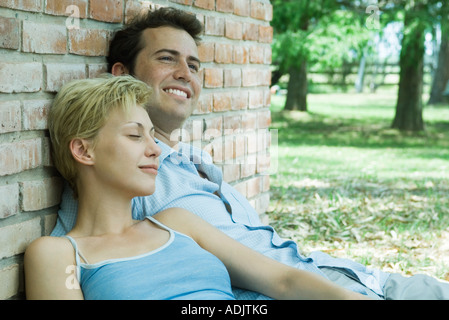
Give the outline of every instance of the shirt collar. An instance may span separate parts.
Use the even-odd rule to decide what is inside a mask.
[[[196,147],[191,144],[180,142],[178,143],[179,151],[177,151],[168,145],[161,141],[157,139],[155,139],[158,145],[161,149],[161,154],[159,157],[159,163],[162,164],[166,158],[173,154],[179,155],[183,155],[189,159],[194,164],[200,164],[202,163],[207,164],[212,164],[213,162],[211,156],[206,152]]]

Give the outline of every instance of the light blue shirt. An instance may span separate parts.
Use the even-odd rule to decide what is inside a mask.
[[[383,296],[383,287],[389,275],[376,269],[370,269],[358,263],[346,259],[334,258],[322,252],[314,252],[308,257],[301,255],[294,241],[281,239],[272,227],[262,224],[257,213],[244,196],[239,193],[227,183],[223,181],[221,170],[214,165],[209,154],[190,145],[181,143],[178,152],[161,142],[157,142],[162,150],[156,184],[156,191],[152,196],[133,198],[133,218],[141,220],[146,216],[155,214],[165,209],[173,207],[181,207],[194,213],[245,245],[271,258],[291,266],[316,273],[326,278],[318,267],[334,267],[343,269],[377,294]],[[66,185],[64,192],[56,226],[51,236],[61,236],[70,231],[76,221],[77,203],[73,198],[71,189]],[[235,288],[234,293],[237,299],[267,299],[261,294]],[[204,179],[199,175],[198,171],[205,173],[209,179]],[[228,206],[231,212],[227,211]]]

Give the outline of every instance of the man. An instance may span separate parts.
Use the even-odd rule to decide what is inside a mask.
[[[130,74],[150,85],[154,90],[149,114],[155,128],[155,135],[162,150],[158,177],[156,183],[156,191],[152,196],[133,199],[133,215],[135,219],[142,219],[146,215],[152,215],[162,210],[172,207],[181,207],[194,213],[242,243],[272,258],[289,265],[316,273],[348,289],[376,298],[397,299],[432,299],[449,298],[449,286],[429,277],[417,276],[408,279],[396,274],[391,275],[377,270],[369,270],[365,266],[348,260],[333,258],[323,252],[313,252],[310,257],[301,256],[295,242],[282,240],[271,227],[261,224],[257,213],[243,196],[222,180],[221,171],[213,165],[209,154],[188,145],[171,141],[170,136],[173,131],[180,128],[196,107],[201,90],[201,83],[199,77],[200,62],[198,58],[197,44],[202,27],[198,20],[192,15],[170,8],[163,8],[138,18],[127,27],[116,34],[110,46],[108,61],[109,71],[116,76]],[[70,231],[76,219],[77,205],[71,194],[70,190],[66,187],[53,236],[60,236]],[[267,298],[257,293],[245,291],[235,288],[234,292],[239,299],[262,299]]]

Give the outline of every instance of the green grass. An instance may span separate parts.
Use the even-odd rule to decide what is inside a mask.
[[[298,241],[304,253],[320,250],[339,256],[353,259],[387,271],[404,273],[427,273],[443,279],[449,278],[449,151],[449,106],[425,107],[424,116],[427,131],[419,133],[402,133],[389,127],[394,116],[395,94],[313,94],[309,95],[309,113],[282,111],[284,97],[272,96],[272,129],[278,129],[278,140],[277,173],[271,176],[271,198],[269,212],[270,223],[284,236]]]

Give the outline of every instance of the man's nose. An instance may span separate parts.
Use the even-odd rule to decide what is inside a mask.
[[[190,82],[192,77],[191,72],[189,65],[186,61],[180,61],[177,65],[174,74],[175,79],[179,80],[183,80],[187,82]]]

